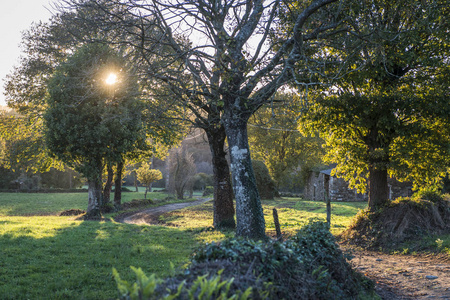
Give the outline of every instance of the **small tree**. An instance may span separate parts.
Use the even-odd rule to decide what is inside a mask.
[[[161,171],[156,169],[151,169],[151,168],[150,164],[146,163],[136,170],[137,177],[140,182],[145,185],[146,188],[144,198],[146,199],[147,192],[152,190],[151,189],[151,184],[154,182],[159,180],[163,178]]]
[[[45,135],[48,148],[58,158],[84,175],[88,179],[89,199],[87,213],[88,217],[100,215],[102,182],[101,177],[105,161],[120,162],[124,154],[134,150],[142,139],[146,139],[143,131],[139,103],[134,94],[137,88],[137,83],[132,81],[127,71],[125,61],[115,52],[107,46],[99,44],[88,44],[78,49],[62,64],[57,68],[49,83],[48,91],[47,108],[44,115],[46,130]],[[105,79],[109,74],[115,74],[118,80],[114,86],[106,86]]]
[[[176,193],[178,199],[184,199],[184,192],[188,189],[192,189],[193,179],[196,172],[196,168],[192,154],[187,152],[185,148],[178,148],[171,151],[168,164],[169,170],[169,190]]]

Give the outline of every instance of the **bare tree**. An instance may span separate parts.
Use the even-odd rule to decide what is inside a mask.
[[[166,87],[177,96],[177,100],[192,113],[191,121],[205,130],[213,150],[223,149],[224,132],[228,140],[231,160],[231,169],[236,205],[237,235],[255,238],[265,238],[265,222],[252,168],[247,137],[247,121],[252,114],[263,105],[271,102],[272,96],[281,86],[294,82],[299,63],[305,65],[312,62],[311,44],[320,49],[317,41],[323,35],[330,35],[338,24],[339,6],[327,11],[327,5],[338,0],[314,0],[305,4],[301,3],[302,9],[293,10],[291,18],[293,26],[283,33],[283,39],[272,39],[271,32],[277,28],[278,15],[282,3],[287,5],[282,12],[290,13],[289,7],[294,1],[267,1],[262,0],[248,1],[158,1],[134,0],[136,1],[122,1],[127,8],[127,14],[133,16],[124,19],[123,15],[111,15],[108,21],[109,26],[121,26],[140,38],[132,46],[139,50],[142,60],[149,62],[147,72],[148,76]],[[164,64],[160,60],[157,65],[149,59],[159,55],[164,55]],[[132,24],[120,20],[139,18],[140,22]],[[190,37],[191,43],[186,43],[180,36]],[[304,77],[308,78],[308,73],[311,69],[305,67]],[[157,48],[147,46],[156,44],[162,45]],[[158,38],[153,34],[155,30],[159,32]],[[318,12],[321,17],[312,19]],[[98,3],[94,0],[87,3]],[[161,48],[167,51],[161,53]]]
[[[169,117],[187,122],[198,128],[204,129],[207,136],[211,151],[214,176],[214,227],[219,228],[224,227],[235,228],[233,194],[229,166],[226,158],[225,143],[226,136],[224,128],[220,121],[222,112],[222,106],[218,106],[200,94],[188,94],[195,82],[185,74],[182,57],[167,43],[164,28],[157,22],[152,14],[148,15],[133,9],[133,5],[124,1],[87,0],[83,1],[68,0],[62,1],[58,8],[66,24],[72,24],[66,29],[77,39],[83,39],[82,31],[95,29],[107,35],[107,39],[102,35],[98,35],[99,40],[116,45],[125,45],[127,49],[127,56],[132,56],[135,63],[141,71],[140,75],[140,83],[147,87],[143,89],[149,105],[148,111],[161,118],[168,115],[168,111],[178,111]],[[171,38],[177,41],[178,47],[185,47],[189,42],[175,34]],[[154,107],[157,102],[159,107]]]
[[[196,173],[196,168],[192,154],[187,151],[184,147],[182,147],[171,150],[170,154],[168,158],[169,180],[169,191],[176,193],[177,199],[183,199],[185,191],[192,190],[193,178]]]

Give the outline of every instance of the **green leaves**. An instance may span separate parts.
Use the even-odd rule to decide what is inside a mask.
[[[131,268],[136,275],[136,281],[131,283],[121,279],[116,269],[113,267],[113,275],[116,281],[120,299],[140,300],[161,299],[167,300],[178,299],[203,300],[215,299],[226,300],[228,299],[243,300],[249,299],[252,291],[251,286],[244,292],[236,291],[230,296],[230,289],[234,279],[224,280],[220,277],[223,270],[219,271],[217,275],[208,278],[208,273],[202,276],[198,276],[196,280],[192,283],[190,287],[186,287],[186,281],[182,281],[177,287],[176,291],[167,288],[165,293],[161,292],[161,288],[157,290],[158,285],[162,284],[163,280],[157,279],[155,275],[146,276],[142,269],[131,266]]]
[[[333,80],[323,75],[323,80],[332,87],[312,91],[313,104],[305,110],[301,120],[301,130],[309,132],[319,131],[326,142],[326,161],[337,163],[336,174],[350,181],[352,187],[357,187],[360,191],[364,190],[369,167],[388,170],[389,174],[401,180],[411,180],[416,188],[429,184],[436,185],[449,164],[447,157],[450,143],[446,129],[449,125],[448,111],[450,107],[448,77],[445,81],[441,74],[448,74],[448,34],[448,25],[439,21],[445,14],[443,1],[393,1],[375,0],[366,2],[349,2],[348,33],[334,40],[332,49],[344,64],[339,65],[340,76]],[[331,65],[329,69],[330,74],[336,71]]]
[[[137,176],[138,176],[138,180],[146,186],[148,187],[152,183],[163,178],[161,171],[156,169],[151,169],[151,167],[148,163],[144,163],[141,167],[136,170]]]
[[[104,159],[115,162],[121,161],[124,155],[136,149],[137,145],[146,145],[138,142],[147,139],[143,127],[139,100],[135,98],[138,87],[136,81],[126,68],[126,62],[110,48],[102,44],[88,44],[79,49],[57,68],[49,83],[49,96],[47,100],[48,106],[44,115],[47,146],[58,158],[71,165],[88,177],[94,173],[98,173],[98,162]],[[105,84],[104,80],[111,70],[116,70],[118,78],[117,86],[110,87]]]
[[[299,97],[294,94],[288,94],[279,93],[275,95],[276,99],[272,105],[264,107],[257,111],[250,119],[250,123],[248,127],[249,137],[249,142],[253,159],[263,160],[269,170],[270,174],[275,181],[278,188],[291,188],[300,182],[298,178],[304,172],[312,167],[321,163],[321,157],[324,153],[321,147],[322,139],[307,134],[303,134],[297,130],[297,119],[301,106]],[[301,172],[297,171],[299,166],[301,167]]]

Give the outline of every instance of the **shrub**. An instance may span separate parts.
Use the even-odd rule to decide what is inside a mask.
[[[204,197],[208,196],[213,195],[214,191],[214,187],[212,186],[206,186],[203,192],[202,196]]]
[[[250,286],[245,292],[236,291],[230,295],[230,289],[233,279],[225,280],[221,280],[221,271],[216,275],[208,278],[208,275],[198,276],[191,286],[187,287],[185,280],[179,283],[174,291],[170,289],[163,289],[163,281],[159,279],[153,274],[148,278],[141,269],[130,267],[136,275],[136,282],[131,283],[121,279],[117,271],[113,268],[113,275],[117,284],[119,292],[119,299],[128,300],[159,299],[208,299],[229,299],[244,300],[248,299],[251,292]]]
[[[135,192],[135,191],[128,188],[129,187],[122,186],[121,188],[121,192]],[[115,189],[112,189],[112,192],[115,192]]]
[[[214,185],[213,184],[213,175],[211,175],[203,173],[198,173],[194,176],[193,181],[193,189],[196,190],[203,190],[208,186]]]
[[[109,202],[108,203],[104,203],[101,207],[100,209],[102,213],[109,213],[114,212],[114,207],[113,203]]]
[[[426,188],[428,189],[423,189],[416,192],[412,198],[415,199],[419,199],[428,200],[433,202],[437,202],[441,200],[443,200],[443,196],[441,192],[436,189],[430,188]]]
[[[274,241],[258,241],[239,238],[227,239],[218,243],[212,243],[204,245],[194,252],[190,266],[182,274],[167,279],[158,283],[159,287],[153,289],[153,283],[143,284],[139,281],[133,285],[122,285],[122,296],[124,290],[123,286],[127,286],[128,296],[134,293],[133,286],[142,290],[135,294],[142,294],[146,285],[150,285],[149,289],[158,294],[162,298],[167,296],[174,297],[169,299],[227,299],[233,297],[244,299],[249,296],[253,299],[352,299],[373,291],[373,283],[352,270],[328,229],[327,225],[321,222],[312,221],[300,230],[296,236],[284,242]],[[151,282],[157,280],[145,277],[140,281]],[[150,297],[137,299],[155,299]],[[218,274],[212,276],[208,274]]]

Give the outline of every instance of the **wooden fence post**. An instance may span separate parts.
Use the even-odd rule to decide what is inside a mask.
[[[278,241],[282,241],[282,236],[281,232],[280,227],[278,216],[276,208],[273,208],[273,214],[274,222],[276,230],[277,238]]]

